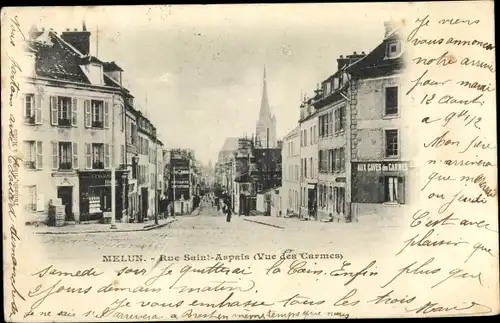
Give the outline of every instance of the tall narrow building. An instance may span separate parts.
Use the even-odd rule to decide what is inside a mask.
[[[263,92],[262,96],[260,112],[256,127],[256,147],[265,148],[276,148],[276,120],[275,116],[271,114],[268,99],[267,93],[266,74],[266,70],[264,66],[263,87]]]

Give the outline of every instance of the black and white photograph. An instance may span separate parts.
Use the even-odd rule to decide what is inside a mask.
[[[430,317],[493,315],[499,313],[495,63],[493,1],[455,1],[449,2],[382,3],[190,5],[64,7],[8,7],[2,9],[2,176],[4,227],[4,319],[9,322],[37,322],[240,320]]]

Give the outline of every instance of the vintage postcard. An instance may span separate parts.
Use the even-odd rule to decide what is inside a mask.
[[[168,6],[19,7],[1,9],[2,108],[2,184],[4,287],[4,319],[11,322],[58,322],[392,318],[496,315],[499,311],[499,265],[494,8],[493,1],[454,1],[450,2]]]

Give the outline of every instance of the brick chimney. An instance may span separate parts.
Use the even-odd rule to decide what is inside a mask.
[[[339,55],[341,56],[337,59],[338,70],[340,70],[346,66],[349,65],[349,57],[345,57],[345,59],[343,55]]]
[[[86,30],[85,22],[83,24],[81,32],[77,30],[71,31],[68,29],[61,34],[61,38],[68,43],[74,47],[84,55],[90,54],[90,37],[91,33]]]
[[[366,56],[365,52],[363,52],[360,54],[356,53],[358,52],[353,52],[353,54],[347,56],[349,65],[354,63],[361,59],[362,58]]]

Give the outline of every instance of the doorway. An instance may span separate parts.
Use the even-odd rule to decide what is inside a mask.
[[[72,201],[73,187],[71,186],[61,186],[57,188],[57,197],[61,199],[61,203],[65,206],[65,220],[68,221],[74,221],[74,218],[72,210]]]
[[[316,219],[316,212],[317,208],[316,201],[316,189],[308,189],[308,206],[309,216],[315,219]]]
[[[148,195],[148,188],[142,187],[144,188],[141,188],[142,206],[141,210],[142,212],[140,222],[143,222],[145,217],[147,217],[148,205],[148,200],[149,202]]]

